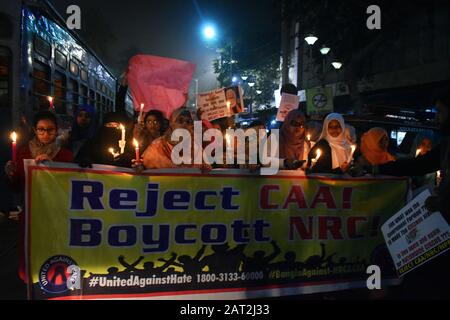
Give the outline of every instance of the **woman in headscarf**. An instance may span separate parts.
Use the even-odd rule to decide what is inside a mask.
[[[179,109],[174,110],[169,120],[169,128],[164,135],[158,138],[144,151],[143,158],[143,164],[146,169],[174,168],[181,167],[192,167],[193,160],[190,165],[178,165],[173,163],[171,155],[174,148],[181,141],[172,141],[172,133],[177,129],[184,129],[188,131],[191,136],[191,154],[192,160],[194,156],[193,153],[193,142],[194,144],[193,134],[194,120],[190,111],[184,107],[177,108]],[[200,145],[200,150],[202,150]]]
[[[295,163],[298,163],[303,160],[307,160],[308,152],[310,149],[310,142],[306,138],[306,118],[302,111],[297,109],[289,111],[281,127],[280,133],[279,154],[279,158],[284,160],[284,164],[286,168],[296,167]]]
[[[71,132],[70,130],[67,146],[70,150],[71,149],[76,162],[77,161],[77,157],[80,150],[87,141],[91,139],[95,136],[96,126],[96,112],[94,107],[90,105],[83,105],[78,107],[75,112]]]
[[[366,165],[379,165],[384,164],[391,161],[395,161],[397,159],[388,152],[389,142],[389,138],[387,133],[385,129],[377,127],[369,129],[361,138],[361,143],[360,156],[355,155],[359,162]]]
[[[164,116],[162,112],[158,110],[150,110],[145,116],[142,123],[136,123],[133,133],[134,138],[138,141],[141,149],[144,150],[155,140],[161,136],[165,131],[165,125],[164,120],[165,120]]]
[[[93,164],[97,164],[110,165],[122,167],[131,167],[135,154],[135,150],[133,144],[133,138],[132,134],[133,130],[133,122],[124,112],[111,112],[104,115],[103,123],[96,134],[93,139],[88,140],[83,146],[79,152],[77,158],[77,162],[83,167],[89,166]],[[120,125],[123,125],[125,129],[125,139],[126,143],[122,154],[121,152],[119,141],[122,140],[122,131]]]
[[[311,150],[308,157],[308,165],[311,173],[332,173],[341,174],[345,172],[349,169],[349,164],[352,151],[351,145],[345,136],[345,121],[341,114],[331,113],[325,118],[321,135],[318,141]],[[320,149],[320,156],[317,160],[317,150]]]

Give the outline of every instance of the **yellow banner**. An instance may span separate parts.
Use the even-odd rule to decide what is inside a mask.
[[[406,179],[342,179],[298,176],[288,172],[281,172],[276,176],[263,176],[244,174],[213,173],[209,174],[172,172],[168,173],[146,172],[140,175],[129,172],[112,171],[111,167],[82,170],[71,166],[48,167],[29,165],[27,169],[27,218],[28,232],[27,263],[30,280],[30,297],[34,299],[101,298],[121,297],[142,298],[183,296],[189,298],[196,296],[207,298],[239,298],[309,293],[360,287],[366,287],[366,267],[374,264],[380,266],[384,279],[395,279],[395,272],[379,228],[389,217],[405,205],[408,186]]]

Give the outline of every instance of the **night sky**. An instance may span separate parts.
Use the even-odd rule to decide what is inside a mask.
[[[221,39],[233,37],[240,33],[245,34],[249,41],[249,51],[270,41],[279,47],[279,40],[280,22],[278,16],[276,0],[249,0],[243,1],[173,0],[158,1],[140,0],[114,1],[106,0],[50,0],[63,17],[67,17],[66,10],[67,6],[74,4],[80,6],[82,18],[82,33],[90,34],[83,37],[109,67],[117,73],[122,70],[128,55],[136,50],[140,53],[158,55],[190,61],[198,65],[195,77],[199,79],[199,91],[216,88],[215,77],[212,72],[212,61],[217,54],[213,45],[208,45],[201,35],[201,26],[208,21],[215,24]],[[104,48],[96,50],[96,45]]]

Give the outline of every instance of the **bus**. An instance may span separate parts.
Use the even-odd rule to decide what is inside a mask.
[[[99,123],[103,114],[114,110],[117,85],[117,79],[108,69],[90,48],[80,38],[77,33],[67,28],[65,21],[47,0],[13,0],[0,2],[0,127],[1,141],[0,152],[2,169],[6,158],[10,159],[9,148],[9,132],[18,125],[21,119],[31,120],[33,114],[40,110],[52,110],[58,115],[62,129],[67,128],[71,123],[73,114],[79,105],[90,104],[96,107]]]

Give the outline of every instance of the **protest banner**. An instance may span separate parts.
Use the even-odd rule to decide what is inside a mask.
[[[388,220],[382,227],[382,232],[399,275],[404,275],[447,251],[450,247],[450,228],[440,212],[431,213],[425,208],[425,200],[431,195],[429,190],[426,190],[421,193],[397,213]]]
[[[333,94],[331,88],[327,87],[319,87],[306,90],[307,108],[307,113],[309,116],[318,115],[324,115],[328,113],[333,112],[334,108],[333,101]]]
[[[277,121],[281,121],[283,122],[288,113],[292,110],[298,109],[300,96],[283,93],[281,97],[281,101],[278,110],[276,118]]]
[[[75,165],[54,163],[49,167],[26,162],[27,269],[29,278],[29,297],[33,299],[154,298],[180,298],[236,299],[313,293],[366,287],[366,266],[374,264],[382,268],[383,285],[395,284],[396,273],[380,232],[380,225],[406,204],[408,183],[406,179],[308,177],[285,171],[276,176],[264,176],[225,170],[204,174],[196,169],[146,171],[139,175],[128,169],[95,165],[93,169],[81,169]],[[69,291],[66,282],[70,279],[79,284]],[[77,273],[67,271],[68,266]]]
[[[142,104],[144,113],[153,109],[160,110],[168,118],[175,109],[185,104],[190,85],[196,66],[190,62],[157,56],[145,55],[135,55],[130,59],[129,63],[127,76],[129,87],[133,100],[135,111],[139,112]]]
[[[197,105],[200,111],[201,119],[205,119],[211,121],[221,118],[231,116],[235,114],[243,112],[243,95],[240,86],[232,86],[234,87],[221,88],[208,92],[197,94]]]

